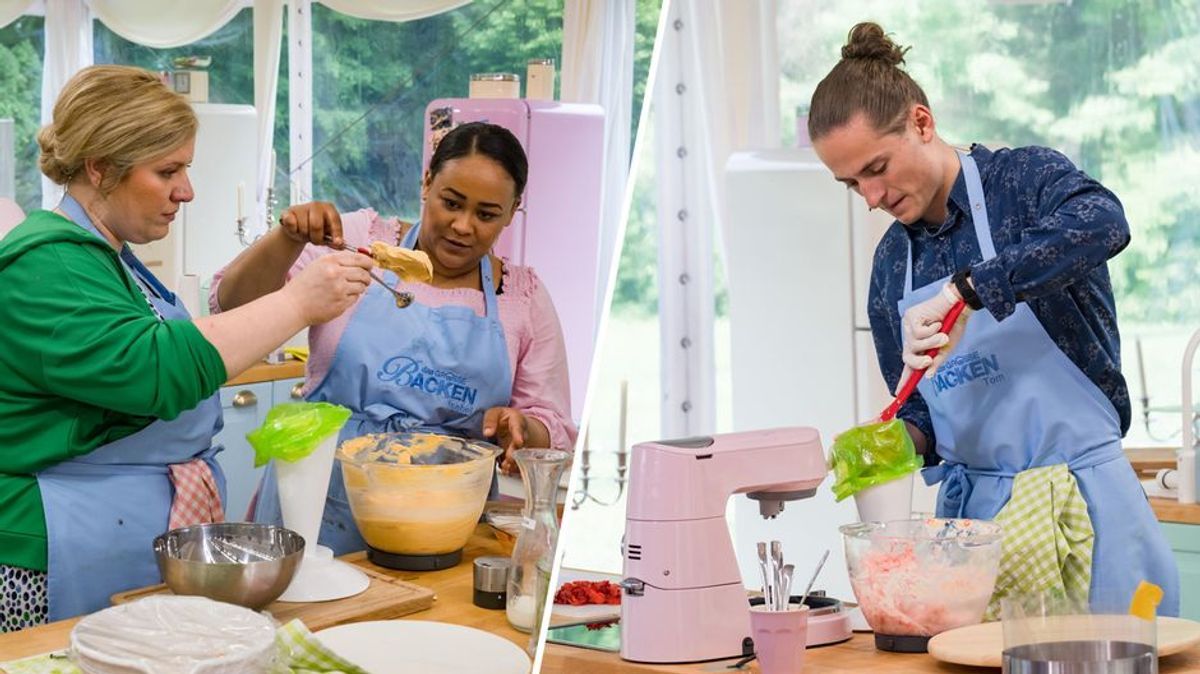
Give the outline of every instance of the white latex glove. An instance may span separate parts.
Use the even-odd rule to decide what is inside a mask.
[[[905,366],[896,388],[897,393],[913,370],[926,369],[925,378],[931,378],[938,368],[946,359],[963,334],[967,318],[971,312],[969,308],[965,308],[948,335],[940,332],[943,318],[956,303],[961,299],[957,291],[951,284],[947,283],[936,296],[910,307],[902,317],[903,349],[902,356]],[[935,348],[939,350],[937,357],[926,356],[925,352]]]

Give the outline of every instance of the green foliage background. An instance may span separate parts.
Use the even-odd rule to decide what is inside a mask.
[[[984,0],[782,0],[778,24],[785,145],[794,143],[795,106],[807,103],[816,84],[836,62],[850,26],[867,19],[879,22],[902,45],[912,45],[906,67],[928,94],[944,138],[953,143],[1015,146],[1037,144],[1058,148],[1121,197],[1134,234],[1131,246],[1110,263],[1122,321],[1200,324],[1200,196],[1200,100],[1200,3],[1195,0],[1074,0],[1069,3],[1010,5]],[[613,310],[637,314],[657,312],[654,190],[638,184],[635,193]],[[640,179],[653,184],[653,145],[647,143]],[[723,314],[723,295],[717,295],[718,316]],[[796,211],[797,226],[803,226],[803,212]]]
[[[564,0],[477,0],[461,8],[428,18],[400,24],[356,19],[314,3],[313,13],[314,125],[313,198],[332,201],[347,210],[370,205],[381,212],[415,218],[418,214],[424,107],[435,98],[465,97],[472,72],[514,72],[523,78],[529,58],[553,58],[560,66]],[[187,47],[157,50],[128,42],[97,21],[94,26],[96,63],[125,63],[157,70],[169,70],[172,57],[197,54],[214,56],[210,72],[210,101],[217,103],[253,104],[253,12],[247,8],[214,34]],[[0,30],[0,116],[17,119],[16,137],[32,140],[39,125],[39,110],[43,19],[28,16]],[[661,0],[638,0],[635,52],[634,131],[639,117]],[[277,186],[286,206],[289,158],[286,24],[276,111]],[[18,193],[26,210],[40,205],[35,144],[27,143],[18,151]]]
[[[1200,3],[1195,0],[1092,0],[1017,6],[979,0],[858,0],[783,0],[779,16],[785,144],[793,141],[794,112],[836,60],[848,28],[860,20],[878,20],[901,44],[912,45],[907,67],[930,96],[943,136],[952,142],[1013,146],[1039,143],[1060,149],[1122,198],[1134,232],[1131,246],[1110,264],[1123,320],[1196,323],[1200,315],[1200,190],[1200,101]],[[434,98],[465,96],[470,73],[507,70],[523,75],[526,59],[561,54],[562,0],[477,0],[466,7],[405,25],[357,20],[316,5],[314,12],[315,127],[314,196],[350,208],[370,205],[385,213],[416,216],[422,120],[424,105]],[[25,209],[38,207],[37,151],[43,18],[26,16],[0,30],[0,116],[15,119],[18,158],[17,195]],[[248,8],[213,36],[183,49],[155,50],[128,43],[96,22],[96,60],[165,69],[174,55],[213,54],[211,100],[247,104],[253,103],[252,18]],[[657,252],[652,142],[646,142],[615,293],[615,310],[648,315],[655,313]],[[638,0],[634,121],[638,121],[661,0]],[[288,159],[286,50],[284,46],[276,121],[277,184],[286,185]]]
[[[42,58],[44,51],[43,18],[30,16],[20,18],[0,31],[0,117],[14,120],[14,141],[17,164],[15,191],[19,202],[24,210],[40,207],[40,174],[37,169],[37,152],[36,134],[40,126],[40,97]]]

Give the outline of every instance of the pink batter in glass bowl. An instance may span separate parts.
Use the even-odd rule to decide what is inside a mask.
[[[1001,526],[991,521],[932,518],[849,524],[841,527],[852,588],[866,620],[876,634],[876,647],[885,650],[924,652],[928,638],[947,630],[980,622],[994,589],[1001,552]]]

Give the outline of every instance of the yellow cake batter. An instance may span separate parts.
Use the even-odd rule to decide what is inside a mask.
[[[380,241],[374,241],[370,246],[372,256],[380,266],[393,272],[404,282],[413,282],[430,283],[432,279],[433,268],[429,256],[424,252],[391,245]]]
[[[363,537],[372,547],[386,552],[414,555],[449,553],[462,548],[473,531],[483,510],[495,462],[488,456],[460,463],[423,465],[412,463],[414,458],[436,452],[445,445],[459,440],[432,434],[413,434],[395,442],[380,442],[386,436],[370,435],[345,441],[339,449],[345,483],[353,515]]]

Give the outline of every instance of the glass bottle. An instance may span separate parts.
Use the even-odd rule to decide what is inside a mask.
[[[525,494],[525,505],[522,512],[522,526],[513,551],[507,592],[506,613],[509,624],[522,632],[532,632],[536,623],[538,583],[538,563],[543,562],[543,568],[551,568],[558,531],[556,500],[559,479],[570,456],[563,450],[543,449],[523,449],[513,453],[523,479]]]
[[[553,554],[551,557],[542,559],[537,564],[536,609],[533,619],[530,637],[526,649],[531,659],[536,658],[536,653],[542,630],[545,604],[548,599],[550,580],[553,564]]]

